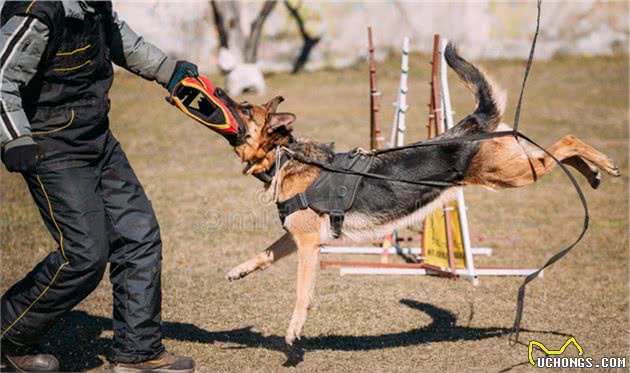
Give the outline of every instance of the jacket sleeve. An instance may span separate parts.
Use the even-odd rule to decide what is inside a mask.
[[[47,46],[49,37],[49,31],[47,26],[37,18],[29,16],[12,16],[0,29],[0,145],[4,149],[14,146],[32,143],[30,124],[23,109],[20,89],[27,84],[37,72],[37,67]]]
[[[166,87],[175,68],[176,60],[169,57],[161,50],[154,45],[144,40],[144,38],[135,33],[125,21],[119,18],[117,13],[113,12],[113,31],[111,51],[112,59],[114,63],[146,79],[156,81]]]

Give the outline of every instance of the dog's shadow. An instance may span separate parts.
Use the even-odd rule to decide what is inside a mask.
[[[402,332],[368,336],[330,335],[314,337],[306,337],[296,343],[297,347],[287,347],[282,336],[271,335],[267,336],[253,330],[251,326],[225,331],[208,331],[189,323],[163,322],[163,338],[181,341],[209,344],[217,342],[237,344],[227,349],[254,348],[261,348],[284,353],[287,359],[283,366],[295,366],[303,361],[305,352],[319,350],[353,351],[358,350],[371,350],[402,347],[427,343],[479,340],[504,336],[509,334],[512,329],[500,327],[476,328],[456,325],[457,318],[452,312],[430,304],[408,299],[399,301],[404,305],[427,314],[433,320],[428,325]],[[111,338],[102,336],[103,331],[112,331],[112,319],[91,315],[82,311],[72,311],[63,317],[51,331],[44,341],[45,349],[61,358],[63,371],[78,371],[97,368],[104,364],[99,356],[108,356],[112,342]],[[556,332],[544,332],[559,335],[565,334]],[[521,329],[526,332],[531,330]]]

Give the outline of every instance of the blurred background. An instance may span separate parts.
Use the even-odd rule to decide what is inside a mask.
[[[132,2],[117,0],[114,7],[122,17],[130,21],[135,29],[172,55],[197,62],[204,71],[213,72],[222,68],[223,72],[248,69],[241,64],[254,64],[264,72],[280,72],[348,67],[367,57],[366,26],[374,26],[377,61],[399,51],[403,36],[410,37],[411,51],[430,52],[433,33],[440,33],[465,46],[467,56],[474,59],[523,58],[527,56],[536,18],[535,1],[512,2],[489,0],[462,2],[410,2],[393,0],[373,2],[320,2],[295,0],[236,2],[216,1],[162,2]],[[535,58],[547,59],[560,56],[587,56],[628,54],[628,7],[625,1],[608,2],[595,0],[544,2],[540,36]]]

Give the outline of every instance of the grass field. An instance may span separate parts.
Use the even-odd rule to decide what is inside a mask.
[[[521,116],[521,130],[547,146],[569,132],[615,158],[624,175],[618,179],[604,175],[600,189],[592,191],[580,177],[591,212],[591,228],[579,247],[529,286],[520,344],[510,348],[507,337],[514,315],[516,294],[521,278],[482,278],[480,285],[429,277],[340,277],[334,268],[319,272],[315,309],[311,311],[298,349],[287,350],[283,339],[293,307],[296,258],[291,257],[264,271],[230,284],[224,280],[224,272],[267,246],[282,233],[274,207],[263,198],[259,181],[241,175],[241,166],[223,138],[193,123],[163,101],[165,93],[159,86],[125,74],[118,74],[112,93],[111,127],[125,149],[154,206],[161,225],[164,244],[163,305],[165,344],[174,352],[195,356],[200,372],[440,372],[534,371],[527,363],[527,342],[532,338],[558,349],[571,334],[581,343],[586,357],[628,356],[628,58],[570,58],[534,63]],[[474,187],[466,190],[473,245],[494,248],[494,257],[478,259],[478,265],[538,266],[578,234],[583,220],[580,204],[567,179],[558,170],[526,189],[493,192]],[[335,141],[338,151],[367,145],[369,116],[366,65],[344,70],[269,76],[267,97],[244,97],[251,102],[261,102],[278,93],[287,98],[280,110],[297,113],[296,133],[323,141]],[[56,246],[43,225],[20,176],[6,173],[0,170],[1,291],[5,291]],[[65,371],[106,369],[106,357],[111,341],[111,284],[105,279],[95,292],[59,322],[45,340],[46,349],[57,354]],[[422,139],[426,132],[429,71],[428,57],[412,54],[410,72],[408,140]],[[506,122],[511,122],[524,66],[523,61],[492,61],[481,64],[509,94]],[[382,121],[388,134],[398,76],[398,59],[379,64],[378,81],[384,97]],[[470,112],[475,103],[465,89],[451,76],[451,91],[457,119]]]

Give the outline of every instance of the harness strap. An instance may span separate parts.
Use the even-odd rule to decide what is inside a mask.
[[[305,192],[302,192],[284,201],[277,202],[277,207],[279,216],[282,224],[284,224],[286,217],[300,210],[308,208],[308,199]]]
[[[329,212],[329,219],[331,227],[332,233],[333,238],[336,239],[340,237],[345,217],[345,211],[340,209],[334,209]]]
[[[318,176],[305,191],[281,202],[277,202],[279,216],[283,224],[287,216],[301,209],[310,208],[319,214],[328,214],[333,238],[337,238],[341,235],[345,214],[352,206],[359,186],[362,179],[362,173],[370,167],[374,157],[360,151],[353,152],[336,154],[329,165],[333,170],[344,170],[348,172],[333,172],[323,169]]]

